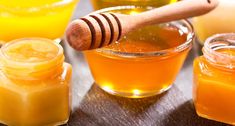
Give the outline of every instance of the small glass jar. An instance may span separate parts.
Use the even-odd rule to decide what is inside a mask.
[[[92,4],[94,9],[97,10],[109,7],[118,6],[130,5],[139,6],[143,6],[148,7],[146,6],[158,7],[172,3],[176,2],[178,0],[90,0]]]
[[[220,3],[219,4],[217,8],[216,8],[212,11],[204,15],[197,17],[193,18],[192,22],[199,41],[202,45],[208,37],[213,35],[215,34],[224,33],[235,32],[235,26],[234,28],[235,22],[235,17],[233,13],[230,13],[235,11],[235,1],[233,0],[219,0]]]
[[[52,39],[60,39],[63,35],[66,27],[68,23],[79,0],[10,0],[12,1],[6,0],[0,0],[0,41],[5,41],[5,42],[24,37],[40,37]]]
[[[26,126],[59,125],[64,124],[68,121],[70,113],[70,95],[71,65],[64,62],[63,48],[58,44],[55,43],[51,40],[39,38],[28,38],[26,39],[21,39],[12,41],[4,45],[0,50],[0,62],[1,66],[0,77],[0,123],[13,126]]]
[[[85,51],[85,56],[88,62],[90,69],[95,81],[101,88],[109,93],[120,96],[134,98],[138,98],[150,96],[158,94],[163,92],[169,89],[173,83],[188,53],[192,46],[192,42],[194,35],[192,28],[189,22],[185,20],[156,25],[152,25],[138,29],[134,31],[123,37],[123,39],[118,42],[114,43],[107,47],[99,49],[89,51]],[[117,13],[134,14],[142,12],[153,8],[151,7],[123,6],[119,6],[117,7],[107,8],[96,12],[101,13],[110,11]]]
[[[194,64],[194,75],[193,96],[194,103],[198,115],[205,118],[222,122],[230,124],[235,125],[235,100],[234,102],[235,96],[235,33],[228,33],[226,34],[218,34],[211,37],[207,39],[204,45],[203,50],[203,55],[195,59]]]

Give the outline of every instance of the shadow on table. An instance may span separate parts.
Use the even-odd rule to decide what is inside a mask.
[[[136,99],[125,98],[112,95],[109,94],[105,92],[101,89],[95,84],[93,84],[93,85],[80,104],[78,108],[73,111],[69,122],[69,125],[73,126],[82,125],[98,125],[107,126],[112,124],[113,125],[126,125],[130,126],[137,125],[139,124],[138,119],[140,119],[144,112],[145,114],[151,106],[157,104],[158,100],[160,100],[166,93],[156,96],[146,98]]]
[[[132,99],[115,96],[109,94],[104,91],[94,84],[88,92],[80,103],[72,113],[70,120],[68,124],[70,126],[108,126],[112,125],[117,126],[170,126],[225,126],[227,125],[218,122],[212,121],[202,118],[198,117],[195,112],[192,102],[184,98],[183,94],[177,87],[173,85],[171,89],[167,92],[161,95],[146,98],[138,99]]]
[[[195,109],[191,100],[190,100],[181,105],[177,108],[172,111],[168,116],[168,118],[164,120],[164,124],[167,126],[228,126],[228,125],[214,121],[208,120],[200,117],[196,115]]]
[[[195,58],[202,55],[202,50],[201,52],[202,46],[203,45],[200,45],[196,40],[193,44],[193,46],[191,50],[189,52],[187,58],[186,58],[182,69],[189,67],[192,67],[193,61]]]

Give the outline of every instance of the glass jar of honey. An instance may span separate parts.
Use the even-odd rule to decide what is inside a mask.
[[[211,37],[207,39],[204,45],[203,50],[203,55],[195,59],[194,64],[194,76],[193,95],[194,103],[198,115],[205,118],[214,120],[230,124],[235,125],[235,100],[234,102],[235,96],[235,33],[229,33],[227,34],[218,34]]]
[[[55,43],[51,40],[39,38],[30,38],[26,39],[21,39],[12,41],[4,45],[0,50],[0,63],[1,67],[0,76],[0,123],[13,126],[31,126],[54,125],[60,125],[65,123],[68,121],[70,113],[70,91],[71,69],[71,65],[64,63],[64,59],[63,50],[60,45]]]
[[[169,89],[173,83],[189,51],[192,45],[192,41],[194,36],[190,23],[185,20],[180,21],[176,21],[163,24],[147,26],[136,30],[123,37],[123,39],[108,46],[103,48],[89,51],[85,51],[85,56],[88,62],[92,74],[96,83],[104,90],[112,94],[127,97],[134,98],[138,98],[150,96],[161,93]],[[134,14],[142,12],[152,8],[150,7],[122,6],[117,7],[107,8],[96,12],[100,13],[109,11],[117,13]]]
[[[148,7],[146,6],[158,7],[172,3],[176,2],[178,0],[90,0],[92,4],[94,9],[96,10],[109,7],[118,6],[130,5],[139,6],[143,6]]]
[[[4,42],[10,41],[24,37],[40,37],[52,39],[60,39],[63,35],[66,27],[69,22],[75,8],[79,0],[9,0],[0,0],[0,41],[6,41]]]
[[[206,14],[198,17],[193,18],[193,25],[199,41],[202,45],[208,37],[214,35],[212,34],[226,33],[231,32],[235,32],[235,26],[234,28],[235,22],[234,23],[235,17],[233,13],[230,13],[235,11],[235,0],[218,0],[219,2],[219,4],[217,8]]]

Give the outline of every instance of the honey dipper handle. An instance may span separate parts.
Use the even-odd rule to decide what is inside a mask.
[[[158,8],[135,15],[136,16],[138,16],[134,19],[136,19],[138,25],[147,25],[166,22],[182,19],[197,16],[207,13],[215,8],[218,4],[218,0],[182,0],[184,1],[177,2],[173,4],[168,5]]]

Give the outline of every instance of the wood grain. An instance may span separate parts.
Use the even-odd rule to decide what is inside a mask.
[[[183,97],[183,93],[176,87],[178,86],[173,86],[171,90],[161,95],[142,99],[130,99],[113,96],[106,93],[99,88],[94,84],[81,102],[79,106],[73,111],[71,118],[68,124],[70,126],[123,126],[185,126],[223,126],[226,124],[219,123],[201,118],[196,115],[193,105],[191,100],[187,100],[187,99]]]
[[[120,40],[124,36],[130,32],[139,28],[149,25],[164,23],[172,21],[179,20],[196,16],[200,16],[209,12],[216,8],[218,4],[218,0],[212,0],[210,3],[206,0],[184,0],[186,1],[181,1],[150,10],[135,15],[131,15],[116,13],[102,13],[104,14],[93,13],[81,18],[75,20],[71,22],[67,28],[66,33],[66,39],[70,45],[70,46],[79,51],[89,50],[97,48],[102,47]],[[114,29],[116,26],[118,29],[117,31],[109,29]],[[116,39],[109,39],[111,38],[118,38]]]

